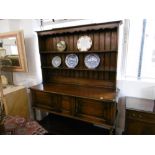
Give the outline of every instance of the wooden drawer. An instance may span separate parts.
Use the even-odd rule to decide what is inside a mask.
[[[142,112],[131,110],[127,110],[126,117],[130,119],[133,119],[145,122],[150,123],[155,123],[155,114],[151,113]]]

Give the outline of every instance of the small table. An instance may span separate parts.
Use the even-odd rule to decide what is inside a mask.
[[[8,135],[43,135],[47,133],[47,132],[40,124],[35,121],[26,121],[26,119],[22,117],[16,116],[6,116],[3,121],[5,129],[5,134]]]

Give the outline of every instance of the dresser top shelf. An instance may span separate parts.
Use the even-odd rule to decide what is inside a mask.
[[[94,31],[108,29],[113,29],[119,27],[119,25],[123,22],[119,21],[114,21],[112,22],[103,23],[91,24],[81,25],[68,27],[58,28],[50,29],[52,30],[37,31],[38,35],[42,36],[53,35],[63,34],[70,33],[76,33],[90,31]]]
[[[89,99],[92,99],[100,101],[112,102],[115,101],[117,92],[113,89],[95,88],[97,89],[95,89],[91,87],[86,87],[69,84],[49,83],[51,84],[40,84],[32,87],[30,88],[35,90],[42,91],[49,93],[54,93],[64,95],[77,97]]]

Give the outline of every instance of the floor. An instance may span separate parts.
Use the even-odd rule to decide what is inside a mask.
[[[92,124],[87,123],[76,120],[70,119],[71,118],[66,118],[59,116],[51,114],[50,114],[43,119],[44,120],[39,121],[40,125],[41,125],[48,131],[48,135],[105,135],[109,134],[108,130],[106,130],[102,128],[97,127]]]

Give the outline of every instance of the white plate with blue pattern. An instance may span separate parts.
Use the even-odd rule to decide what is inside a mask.
[[[98,68],[98,66],[100,62],[100,57],[96,54],[89,54],[85,57],[84,61],[85,65],[88,69],[95,69],[97,66]]]
[[[65,59],[65,63],[68,68],[75,68],[78,64],[78,56],[75,54],[70,54],[68,55],[67,55]]]
[[[61,65],[61,57],[59,56],[55,56],[54,58],[53,56],[52,63],[53,67],[57,68],[58,67]]]

